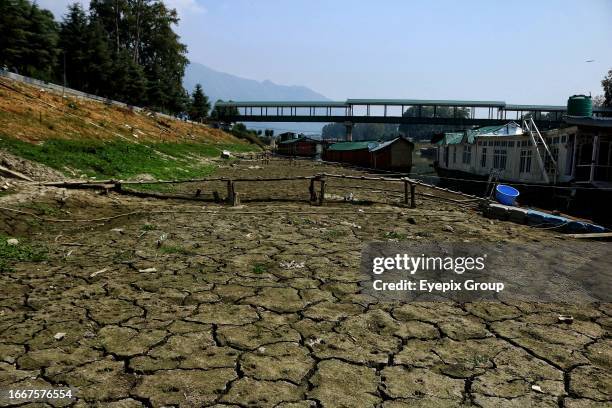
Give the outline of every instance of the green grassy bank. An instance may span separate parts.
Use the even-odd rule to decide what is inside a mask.
[[[223,150],[240,153],[258,150],[257,146],[243,144],[172,143],[172,142],[141,144],[118,141],[105,142],[86,140],[48,140],[41,144],[32,144],[0,135],[0,148],[23,158],[43,164],[69,175],[76,173],[87,177],[125,179],[138,175],[147,174],[157,179],[185,179],[210,175],[216,167],[202,158],[218,158]]]

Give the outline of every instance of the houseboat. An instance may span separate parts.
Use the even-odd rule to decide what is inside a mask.
[[[332,144],[325,149],[322,156],[324,160],[345,163],[368,168],[383,170],[392,170],[409,172],[412,166],[412,156],[414,148],[414,143],[408,139],[402,137],[398,137],[388,141],[373,141],[341,142]]]
[[[521,192],[521,203],[538,205],[591,219],[605,225],[612,225],[612,214],[609,210],[609,204],[612,199],[612,118],[565,116],[565,126],[541,133],[526,121],[520,126],[514,122],[498,126],[492,126],[460,132],[442,134],[433,139],[438,144],[434,165],[440,178],[440,183],[481,195],[485,193],[490,182],[502,182],[513,185]]]
[[[444,133],[433,139],[438,145],[434,166],[441,177],[461,179],[487,179],[493,174],[495,178],[509,183],[542,184],[564,184],[573,180],[575,168],[575,144],[577,128],[573,126],[550,131],[540,134],[536,127],[531,127],[526,123],[523,127],[515,122],[509,122],[502,125],[485,127],[459,132]]]
[[[322,150],[322,145],[320,140],[312,139],[304,136],[300,136],[296,138],[288,138],[277,143],[276,152],[281,155],[288,156],[311,157],[311,158],[320,157]]]

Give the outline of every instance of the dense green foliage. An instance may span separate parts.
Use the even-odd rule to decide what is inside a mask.
[[[352,138],[354,141],[367,140],[386,140],[394,138],[398,136],[398,126],[390,124],[375,124],[366,123],[353,125]],[[323,139],[344,140],[346,136],[346,125],[339,123],[334,123],[323,126],[322,135]]]
[[[199,157],[219,157],[223,149],[241,153],[255,149],[246,145],[224,145],[196,143],[157,143],[149,145],[124,143],[124,141],[115,141],[106,143],[88,140],[48,140],[43,144],[37,145],[2,136],[0,140],[0,147],[21,157],[41,163],[64,172],[70,169],[90,177],[123,179],[143,174],[148,174],[158,179],[201,177],[210,174],[214,169],[213,165],[196,159]]]
[[[416,124],[403,124],[399,126],[399,132],[415,140],[430,140],[433,135],[437,133],[456,131],[461,130],[461,126],[451,125],[438,125]],[[450,118],[456,116],[458,118],[469,118],[470,112],[468,108],[457,108],[456,113],[452,107],[443,107],[436,107],[435,117]],[[421,108],[420,115],[424,117],[434,117],[434,111],[433,107],[426,106]],[[403,116],[408,117],[414,117],[419,115],[418,107],[410,107],[404,112]]]
[[[88,13],[77,3],[70,5],[60,24],[55,22],[51,13],[38,7],[35,2],[28,0],[0,0],[0,65],[21,74],[59,83],[65,83],[69,87],[132,104],[174,114],[186,113],[190,104],[189,96],[181,84],[188,61],[186,57],[187,49],[172,28],[179,22],[176,10],[166,8],[162,0],[91,0]]]
[[[210,104],[208,98],[204,93],[201,85],[197,83],[195,89],[193,92],[189,108],[189,116],[191,120],[198,121],[203,121],[207,116],[210,109]]]
[[[601,83],[604,90],[604,97],[603,106],[606,107],[612,107],[612,69],[608,71],[607,76],[603,79]]]
[[[258,137],[257,131],[247,129],[243,123],[235,123],[231,130],[231,133],[238,138],[246,140],[261,147],[265,145],[264,141]]]
[[[399,125],[385,124],[369,124],[356,124],[353,128],[352,138],[354,141],[367,140],[388,140],[401,135],[412,138],[415,140],[428,140],[436,133],[458,130],[457,126],[414,124],[403,124]],[[323,139],[336,139],[343,140],[346,136],[346,128],[344,124],[338,123],[334,123],[323,126],[322,135]],[[470,113],[468,108],[458,108],[456,112],[451,107],[436,107],[436,117],[452,117],[455,115],[460,118],[468,118]],[[409,107],[402,115],[406,117],[419,116],[418,107]],[[422,107],[420,114],[425,117],[433,117],[433,107]]]
[[[234,106],[230,107],[222,107],[218,106],[218,102],[224,102],[221,100],[217,100],[217,103],[211,113],[210,117],[214,120],[218,120],[218,119],[223,116],[234,115],[236,116],[240,114],[239,113],[238,108]],[[228,101],[231,102],[233,101]]]
[[[59,50],[57,46],[59,37],[57,24],[49,11],[40,9],[37,5],[27,0],[0,0],[0,67],[5,67],[17,71],[21,74],[35,77],[45,80],[50,80],[54,78],[55,73],[54,69],[57,65]]]

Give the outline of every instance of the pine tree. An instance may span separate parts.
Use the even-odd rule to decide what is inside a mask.
[[[80,4],[76,3],[69,6],[68,11],[63,20],[60,26],[59,45],[62,51],[61,59],[57,71],[57,77],[62,79],[65,73],[67,86],[81,90],[87,91],[87,84],[89,79],[87,75],[85,66],[88,65],[87,36],[89,31],[87,17]]]
[[[52,80],[57,61],[58,51],[57,45],[58,39],[58,28],[51,13],[26,0],[0,0],[0,66],[14,70],[24,75],[31,76],[45,80]]]
[[[118,57],[114,62],[112,70],[112,85],[111,89],[113,98],[132,105],[141,106],[145,105],[147,88],[147,80],[141,67],[136,63],[132,59],[127,51],[121,50]]]
[[[210,109],[210,104],[208,98],[204,93],[201,85],[197,84],[192,94],[190,105],[189,114],[189,118],[194,121],[202,122],[207,116]]]
[[[178,24],[179,20],[175,10],[167,9],[163,2],[150,0],[92,0],[90,4],[90,19],[100,24],[104,29],[115,61],[128,55],[133,62],[140,66],[146,78],[147,87],[145,100],[149,107],[172,113],[185,112],[185,93],[182,82],[187,61],[186,55],[186,46],[180,43],[178,35],[173,31],[173,25]]]

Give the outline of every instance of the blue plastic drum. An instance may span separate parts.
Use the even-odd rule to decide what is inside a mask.
[[[515,206],[516,199],[520,194],[518,190],[510,186],[501,184],[496,187],[496,198],[499,203],[510,206]]]

